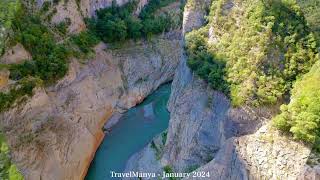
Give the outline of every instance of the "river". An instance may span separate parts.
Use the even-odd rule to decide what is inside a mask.
[[[145,101],[136,107],[132,108],[123,115],[117,124],[113,126],[111,131],[106,135],[102,143],[96,152],[95,157],[91,164],[85,180],[105,180],[112,179],[110,176],[110,171],[121,172],[124,170],[127,161],[132,155],[140,150],[145,146],[158,134],[167,129],[169,120],[169,113],[166,107],[171,91],[171,84],[165,84],[158,89],[154,93],[147,97]]]

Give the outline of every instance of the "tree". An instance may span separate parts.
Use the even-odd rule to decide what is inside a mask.
[[[238,5],[244,8],[231,8],[229,14],[232,17],[227,17],[223,8],[225,0],[216,0],[213,4],[210,14],[208,17],[209,24],[202,28],[191,32],[186,35],[186,46],[188,58],[188,64],[192,70],[202,78],[210,83],[213,88],[217,90],[225,89],[226,94],[230,96],[233,105],[238,106],[245,104],[254,106],[274,104],[282,100],[285,94],[288,94],[294,82],[301,76],[309,71],[311,67],[319,58],[318,45],[303,15],[295,1],[280,1],[274,0],[262,1],[244,0]],[[213,32],[209,34],[209,27]]]
[[[319,82],[320,78],[320,64],[318,61],[313,67],[310,72],[303,76],[303,78],[295,83],[292,92],[291,102],[287,105],[282,105],[281,109],[281,113],[273,119],[274,125],[281,130],[292,134],[295,139],[304,141],[313,144],[320,140],[320,101],[320,86]],[[318,148],[320,148],[318,143]]]
[[[135,40],[141,37],[142,35],[141,30],[143,26],[141,23],[141,20],[136,18],[130,17],[129,16],[126,20],[126,22],[128,29],[127,28],[128,32],[127,33],[129,38],[135,39]]]
[[[91,48],[95,46],[95,45],[99,43],[99,38],[92,32],[88,31],[84,31],[80,33],[79,34],[72,37],[72,41],[79,47],[82,52],[87,53],[91,52],[92,50]]]
[[[103,41],[108,42],[117,42],[122,41],[128,39],[137,39],[143,36],[149,38],[154,34],[158,34],[167,31],[169,31],[172,26],[174,26],[171,15],[168,14],[154,15],[156,10],[167,5],[176,0],[167,0],[163,1],[155,0],[151,0],[143,9],[140,14],[139,17],[135,17],[133,14],[137,6],[136,1],[132,1],[120,7],[114,2],[112,6],[101,10],[97,11],[97,18],[95,19],[87,20],[88,27],[91,31],[96,33]]]
[[[14,18],[15,14],[18,10],[20,7],[20,2],[17,0],[1,0],[0,3],[0,56],[1,56],[4,50],[5,42],[7,38],[8,32],[10,28],[12,23],[12,19]]]
[[[127,37],[127,26],[124,20],[117,20],[114,25],[115,25],[113,31],[114,38],[120,41],[122,41],[126,39]]]

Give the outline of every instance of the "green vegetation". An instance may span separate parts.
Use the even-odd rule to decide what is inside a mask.
[[[299,8],[294,0],[284,0],[280,1],[274,0],[267,1],[255,0],[247,0],[238,2],[240,7],[236,7],[228,12],[224,8],[224,0],[213,1],[208,25],[200,29],[187,34],[186,39],[186,49],[189,57],[188,64],[193,71],[208,82],[213,88],[224,92],[231,97],[233,105],[238,106],[244,104],[252,105],[256,106],[275,103],[282,99],[290,90],[294,81],[302,75],[308,72],[314,62],[320,59],[317,50],[318,46],[316,42],[315,37],[310,30]],[[213,31],[210,38],[208,33],[211,26]]]
[[[314,31],[320,41],[320,5],[320,1],[318,0],[297,0],[297,1],[301,8],[304,13],[307,20],[310,25],[311,29]]]
[[[62,35],[66,35],[67,34],[67,30],[71,23],[71,21],[68,17],[66,20],[61,22],[56,25],[56,27],[58,30]]]
[[[152,139],[151,144],[151,148],[154,149],[157,161],[158,160],[162,159],[161,158],[162,152],[161,154],[161,149],[158,149],[158,148],[154,141]]]
[[[139,15],[140,18],[144,20],[144,19],[153,18],[154,18],[154,13],[159,9],[163,7],[167,6],[172,3],[176,1],[177,0],[150,0],[146,6],[142,9]]]
[[[133,15],[135,9],[137,5],[137,1],[131,1],[124,5],[120,7],[116,5],[114,0],[112,7],[104,9],[97,11],[97,19],[88,19],[88,26],[91,31],[96,33],[104,42],[119,42],[128,39],[132,39],[136,40],[142,37],[149,37],[154,34],[158,34],[163,32],[168,31],[172,28],[172,17],[168,14],[164,13],[156,16],[154,14],[156,10],[167,5],[176,0],[167,0],[163,1],[157,0],[151,0],[148,5],[143,8],[139,17]]]
[[[167,165],[163,167],[163,170],[167,173],[173,173],[174,172],[171,166],[169,165]]]
[[[0,132],[0,179],[5,180],[21,180],[25,179],[23,177],[17,169],[16,167],[11,161],[9,154],[9,148],[5,141],[5,139],[4,135]]]
[[[54,83],[65,75],[68,69],[68,62],[67,60],[71,54],[64,44],[58,44],[55,40],[54,33],[41,23],[39,15],[30,14],[25,7],[20,7],[12,20],[11,27],[13,31],[10,41],[11,44],[21,43],[32,55],[32,60],[27,60],[20,64],[7,65],[2,68],[10,69],[10,79],[17,81],[15,85],[7,92],[0,92],[0,113],[11,107],[18,99],[19,101],[27,96],[32,96],[32,89],[38,85],[48,85]]]
[[[19,42],[31,53],[33,59],[25,62],[21,64],[17,64],[10,67],[10,78],[16,80],[29,76],[39,77],[46,84],[50,84],[63,77],[66,73],[68,69],[67,59],[71,55],[67,48],[62,44],[58,44],[55,40],[54,35],[47,27],[42,24],[40,19],[38,16],[30,14],[25,9],[21,9],[16,15],[15,19],[14,19],[12,28],[13,28],[15,34],[14,41]]]
[[[199,165],[191,165],[187,168],[186,168],[185,172],[188,173],[190,173],[196,170],[201,166]]]
[[[169,173],[174,173],[174,172],[173,168],[169,165],[167,165],[163,167],[164,172]],[[178,178],[173,177],[169,177],[169,180],[175,180]]]
[[[208,29],[203,27],[202,29],[188,33],[186,37],[187,50],[188,58],[188,64],[191,69],[194,70],[197,75],[205,80],[210,84],[213,89],[219,90],[227,94],[229,93],[229,86],[226,80],[225,62],[214,57],[214,55],[208,52],[208,48],[206,46],[207,38],[205,35]]]
[[[0,92],[0,113],[8,109],[14,104],[16,100],[23,100],[22,97],[28,96],[32,96],[33,94],[33,88],[41,84],[41,80],[32,78],[25,78],[18,81],[18,83],[8,92]]]
[[[2,0],[0,3],[0,24],[7,28],[9,28],[10,27],[12,22],[11,22],[14,17],[15,13],[19,8],[19,4],[17,0]]]
[[[77,45],[82,52],[86,54],[90,52],[92,52],[92,48],[97,44],[98,44],[100,40],[92,32],[88,31],[84,31],[80,33],[79,34],[72,37],[72,41]]]
[[[228,9],[224,6],[227,1],[223,0],[213,1],[208,25],[187,34],[186,39],[186,49],[188,57],[188,65],[197,75],[205,80],[215,89],[223,92],[230,96],[234,106],[246,104],[255,106],[273,104],[286,100],[291,90],[292,95],[290,104],[281,106],[281,114],[275,117],[273,121],[275,126],[282,131],[292,134],[294,138],[308,143],[315,144],[315,149],[320,153],[320,87],[318,83],[320,79],[319,46],[315,33],[319,33],[318,9],[320,3],[310,0],[301,0],[302,11],[294,0],[253,0],[237,1],[237,6],[232,9]],[[309,71],[314,64],[314,67]]]
[[[167,140],[167,130],[165,133],[164,131],[161,135],[162,141],[162,143],[164,146]]]
[[[0,56],[2,55],[4,48],[5,42],[7,38],[7,35],[12,23],[12,20],[14,17],[15,12],[19,9],[19,4],[17,0],[1,0],[0,3]]]
[[[273,119],[274,125],[281,130],[285,132],[291,133],[295,139],[304,141],[310,143],[315,144],[318,152],[320,152],[320,105],[320,64],[318,61],[309,72],[305,75],[304,75],[302,79],[297,81],[294,85],[292,92],[291,102],[287,105],[281,105],[281,114],[277,116]]]

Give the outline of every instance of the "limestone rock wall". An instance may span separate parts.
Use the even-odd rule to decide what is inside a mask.
[[[3,64],[14,64],[21,63],[26,60],[30,60],[31,58],[31,57],[30,53],[26,51],[24,47],[19,43],[9,49],[5,51],[4,55],[0,58],[0,63]]]
[[[56,13],[54,13],[52,18],[51,23],[55,24],[59,24],[61,22],[67,21],[67,19],[70,20],[70,24],[68,27],[68,32],[71,33],[78,33],[85,29],[86,27],[84,20],[84,16],[82,15],[80,10],[79,5],[76,0],[70,0],[66,1],[60,1],[58,5],[54,8],[56,8]]]
[[[85,25],[84,18],[91,17],[95,16],[96,10],[102,9],[103,8],[110,7],[112,4],[113,0],[66,0],[68,1],[61,0],[54,8],[56,9],[56,13],[54,13],[51,21],[53,24],[57,24],[64,21],[69,20],[71,24],[68,28],[68,32],[72,34],[73,33],[78,33],[85,29]],[[139,14],[141,10],[148,2],[148,0],[139,0],[137,9],[135,13]],[[116,0],[115,2],[120,6],[125,4],[129,2],[131,0]],[[37,4],[41,7],[43,3],[43,1],[39,0]]]
[[[85,17],[91,17],[95,15],[96,10],[98,10],[106,7],[110,7],[112,5],[112,1],[114,0],[81,0],[79,4],[80,6],[81,11]],[[136,13],[139,14],[139,13],[143,7],[144,6],[148,3],[148,0],[139,0],[139,1]],[[116,3],[120,6],[130,1],[131,0],[116,0]]]
[[[63,179],[74,180],[83,179],[96,150],[103,138],[102,126],[114,112],[123,112],[139,103],[162,84],[173,79],[174,73],[181,55],[180,32],[172,32],[153,39],[149,42],[140,41],[135,43],[129,42],[119,49],[109,49],[102,43],[95,48],[95,57],[91,59],[85,64],[80,63],[75,59],[71,61],[69,74],[55,86],[44,89],[37,89],[33,97],[20,105],[0,115],[0,120],[6,133],[11,149],[13,159],[27,180],[47,179],[52,180]]]
[[[270,107],[252,108],[248,107],[232,108],[227,98],[220,94],[215,92],[209,94],[207,89],[198,88],[202,86],[206,87],[206,83],[202,82],[195,76],[190,77],[190,71],[185,64],[185,58],[182,62],[177,70],[173,85],[173,92],[177,92],[170,100],[169,107],[171,114],[171,118],[168,133],[168,137],[163,157],[165,159],[164,164],[168,163],[170,165],[179,172],[188,170],[187,167],[206,164],[198,170],[205,170],[210,171],[212,175],[211,179],[295,179],[300,173],[305,165],[310,153],[310,148],[302,144],[293,141],[284,136],[282,136],[275,130],[271,130],[269,120],[276,111],[277,107]],[[207,96],[206,100],[211,102],[209,108],[203,109],[198,103],[205,100],[196,96],[204,92]],[[198,159],[204,155],[211,155],[213,161],[205,161],[205,159]],[[189,106],[187,102],[194,106],[188,111],[182,110]],[[190,86],[195,87],[195,91],[188,94]],[[206,140],[207,144],[195,143]],[[227,0],[226,5],[234,4]],[[200,109],[200,113],[192,113]],[[202,14],[200,13],[185,13],[186,14]],[[208,144],[213,149],[206,148]],[[195,128],[200,125],[203,129]],[[185,81],[187,76],[190,81]],[[192,24],[197,21],[190,21]],[[181,104],[181,100],[186,101]],[[201,135],[203,132],[206,136]],[[234,6],[227,6],[231,8]]]
[[[151,162],[154,166],[149,166],[148,171],[153,172],[159,172],[166,166],[170,167],[176,172],[189,172],[194,170],[210,172],[210,180],[221,180],[232,179],[236,180],[257,179],[295,179],[298,177],[309,179],[318,179],[316,167],[311,167],[307,165],[307,161],[310,156],[310,147],[295,141],[283,135],[271,127],[270,119],[277,112],[278,106],[253,108],[244,106],[237,108],[231,107],[228,98],[218,92],[213,91],[205,82],[201,80],[191,72],[186,63],[186,57],[185,54],[181,59],[174,78],[172,86],[172,93],[169,101],[168,108],[170,112],[170,119],[167,138],[165,145],[159,152],[150,148],[150,144],[143,150],[135,155],[128,161],[126,171],[133,170],[139,170],[143,172],[144,168],[143,164],[147,164]],[[187,3],[184,14],[184,33],[201,26],[203,22],[206,8],[196,8],[189,3],[197,4],[197,7],[206,7],[206,2],[202,1],[192,0]],[[230,0],[226,4],[233,4]],[[229,10],[234,6],[228,6]]]
[[[261,179],[259,178],[268,179],[296,179],[302,170],[307,161],[310,154],[310,148],[302,144],[303,143],[296,142],[280,134],[279,132],[272,128],[270,123],[263,126],[255,133],[251,135],[244,136],[237,138],[235,142],[238,156],[244,160],[244,163],[249,171],[250,179]]]

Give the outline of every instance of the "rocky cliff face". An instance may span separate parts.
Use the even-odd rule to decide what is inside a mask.
[[[153,172],[162,172],[164,167],[170,167],[176,172],[180,172],[203,171],[210,172],[210,179],[292,179],[300,178],[303,179],[320,179],[319,170],[317,173],[317,166],[311,167],[307,164],[307,159],[310,158],[310,148],[300,143],[294,141],[278,132],[271,127],[270,122],[271,117],[277,112],[278,106],[254,108],[248,107],[243,107],[235,108],[231,107],[228,98],[222,94],[214,91],[203,81],[193,74],[187,66],[186,61],[186,57],[182,56],[173,81],[172,92],[169,102],[168,107],[171,116],[165,145],[162,145],[158,137],[150,144],[140,152],[136,154],[128,161],[126,171],[133,170]],[[192,5],[197,4],[197,7],[207,7],[207,2],[198,0],[194,0],[187,3],[184,14],[184,33],[201,26],[203,22],[203,17],[206,13],[204,8],[196,8]],[[226,5],[229,9],[233,7],[231,1],[227,1]]]
[[[81,11],[85,17],[90,17],[95,15],[95,11],[106,7],[110,7],[112,4],[113,0],[81,0],[79,4],[80,4],[80,7]],[[137,13],[138,15],[143,6],[145,6],[148,2],[148,0],[139,0],[137,9]],[[116,0],[115,2],[120,6],[130,1],[128,0]]]
[[[54,5],[49,11],[46,15],[50,16],[51,23],[58,24],[62,22],[68,21],[71,23],[68,27],[68,32],[72,34],[73,33],[78,33],[85,29],[86,27],[84,19],[88,17],[92,17],[95,16],[96,10],[102,9],[108,7],[112,5],[113,0],[60,0],[57,4],[53,3]],[[148,2],[148,0],[139,0],[136,12],[138,15],[141,10]],[[37,0],[37,5],[40,9],[46,1],[51,2],[55,2],[51,0]],[[120,6],[125,4],[129,2],[129,0],[115,0],[116,4]]]
[[[95,49],[95,57],[91,59],[85,64],[80,63],[75,59],[71,61],[69,74],[55,86],[44,89],[37,89],[34,96],[20,105],[18,105],[9,111],[1,114],[0,119],[8,138],[8,142],[11,147],[13,159],[26,178],[31,180],[44,179],[52,180],[63,179],[82,179],[86,174],[87,169],[103,137],[102,126],[114,112],[123,112],[141,102],[145,97],[164,83],[172,80],[176,68],[181,55],[180,32],[172,32],[147,42],[141,41],[135,43],[129,42],[119,49],[108,49],[105,44],[99,44]]]

